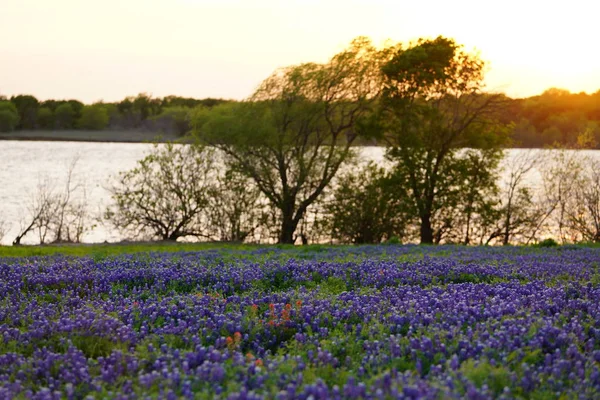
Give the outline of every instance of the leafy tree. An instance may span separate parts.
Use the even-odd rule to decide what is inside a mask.
[[[39,106],[39,102],[34,96],[28,95],[19,95],[11,97],[10,101],[16,106],[20,119],[20,121],[17,127],[19,129],[34,129],[36,126],[37,117],[37,113]]]
[[[55,113],[55,119],[56,127],[60,129],[72,129],[75,123],[76,113],[74,109],[72,104],[67,102],[57,106]]]
[[[19,115],[16,106],[12,102],[8,101],[0,101],[0,132],[10,132],[14,130],[17,126],[19,122]]]
[[[109,120],[109,116],[107,111],[103,104],[93,104],[95,105],[85,106],[82,111],[82,114],[78,122],[78,126],[81,128],[91,130],[100,130],[105,128],[108,124]]]
[[[145,93],[141,93],[132,100],[133,109],[141,116],[141,120],[143,121],[160,113],[160,100],[152,98],[151,96]]]
[[[157,116],[152,118],[156,123],[166,131],[177,133],[179,136],[183,136],[190,131],[190,109],[182,106],[172,106],[163,108],[163,111]]]
[[[116,105],[121,115],[121,125],[127,128],[139,128],[146,120],[159,114],[161,110],[161,100],[152,98],[149,94],[141,93],[135,97],[129,96]]]
[[[108,126],[113,127],[118,127],[118,122],[119,124],[120,117],[117,105],[113,103],[102,103],[102,104],[105,109],[108,116]]]
[[[68,100],[67,103],[70,104],[73,110],[74,114],[74,121],[77,121],[81,116],[83,109],[85,106],[83,103],[77,100]]]
[[[50,129],[54,128],[55,121],[55,117],[53,111],[49,107],[43,106],[38,109],[37,118],[37,122],[36,127],[43,129]]]
[[[590,123],[577,137],[576,144],[577,148],[582,149],[594,149],[598,147],[598,139],[600,136],[600,127],[595,123]]]
[[[382,99],[386,133],[385,138],[391,146],[387,154],[388,158],[396,163],[396,171],[409,185],[409,192],[420,219],[420,239],[422,243],[433,243],[438,230],[443,228],[443,222],[437,218],[446,204],[455,204],[452,194],[460,196],[462,176],[459,148],[466,147],[489,149],[496,147],[507,137],[507,130],[499,128],[495,112],[504,100],[502,96],[483,93],[483,73],[484,63],[476,56],[467,53],[451,39],[439,37],[432,40],[420,40],[407,48],[398,48],[391,59],[384,65],[383,70],[386,79]]]
[[[110,190],[115,204],[106,211],[105,216],[115,227],[130,233],[136,237],[150,236],[164,240],[176,240],[183,237],[210,238],[210,234],[206,231],[205,212],[213,195],[215,178],[215,155],[212,149],[195,145],[178,145],[170,143],[163,145],[156,144],[151,153],[137,163],[135,168],[120,175],[116,185]]]
[[[386,174],[386,170],[370,162],[359,171],[353,170],[346,173],[337,180],[331,198],[325,201],[323,206],[325,215],[323,222],[333,239],[357,244],[368,243],[380,243],[393,237],[404,238],[411,218],[410,205],[406,196],[399,196],[394,192],[389,190],[390,184],[398,184]]]
[[[193,108],[201,105],[206,107],[211,108],[215,106],[229,101],[229,100],[210,98],[201,99],[187,98],[176,96],[166,96],[160,101],[160,105],[161,109],[169,107],[180,107]]]
[[[221,149],[235,168],[252,179],[271,204],[280,214],[279,243],[293,243],[295,231],[310,205],[316,201],[330,183],[340,167],[352,154],[351,145],[360,133],[361,121],[368,114],[380,87],[380,63],[382,56],[366,39],[356,39],[348,49],[336,55],[326,64],[309,63],[281,69],[265,80],[249,100],[241,103],[219,105],[210,110],[203,108],[196,110],[193,122],[196,135],[201,140]]]

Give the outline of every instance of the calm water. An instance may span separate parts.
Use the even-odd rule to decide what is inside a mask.
[[[58,189],[63,187],[68,169],[73,160],[77,159],[74,180],[85,183],[90,209],[94,215],[99,216],[111,200],[106,188],[119,172],[129,169],[151,149],[152,145],[143,143],[99,143],[24,141],[0,141],[0,220],[4,220],[10,228],[2,243],[10,243],[19,230],[20,222],[27,216],[27,207],[41,182],[48,180],[54,181]],[[93,242],[111,241],[121,239],[109,227],[99,224],[96,228],[85,236],[84,241]],[[374,147],[361,148],[363,159],[381,161],[385,149]],[[528,179],[534,184],[539,180],[539,174],[534,172]],[[510,150],[508,162],[523,150]],[[585,152],[600,160],[600,151]],[[31,237],[27,243],[35,238]]]

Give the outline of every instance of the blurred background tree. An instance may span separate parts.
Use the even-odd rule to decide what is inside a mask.
[[[19,123],[20,118],[16,106],[12,102],[6,101],[0,101],[0,132],[10,132],[16,129]]]

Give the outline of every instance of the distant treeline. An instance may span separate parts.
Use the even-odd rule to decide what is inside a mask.
[[[199,106],[210,107],[232,101],[212,98],[198,99],[173,96],[158,98],[143,93],[134,97],[130,96],[119,102],[111,103],[100,102],[88,105],[76,100],[51,100],[41,101],[30,95],[19,95],[8,98],[0,96],[0,132],[6,132],[22,130],[66,130],[77,129],[100,130],[104,129],[125,130],[142,130],[183,135],[189,131],[190,111]],[[510,147],[539,148],[557,144],[568,147],[576,147],[584,136],[588,147],[597,148],[600,142],[600,90],[593,94],[580,93],[576,94],[561,89],[551,88],[540,95],[521,99],[507,99],[509,106],[502,110],[504,123],[512,123],[512,140]]]
[[[198,99],[170,96],[159,98],[155,98],[143,92],[135,97],[130,96],[119,102],[111,103],[98,102],[90,105],[86,105],[78,100],[52,100],[40,101],[32,95],[19,95],[8,98],[0,96],[0,132],[7,132],[23,130],[70,130],[74,129],[97,130],[109,129],[120,130],[145,130],[150,131],[183,134],[189,130],[188,114],[190,110],[198,106],[211,107],[228,101],[227,100],[210,98]]]

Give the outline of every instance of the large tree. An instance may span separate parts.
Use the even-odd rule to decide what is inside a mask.
[[[459,149],[467,147],[486,149],[497,147],[506,136],[507,130],[501,128],[495,119],[495,112],[504,100],[502,96],[483,93],[484,62],[476,56],[466,52],[451,39],[439,37],[432,40],[420,40],[405,48],[397,47],[392,57],[384,66],[385,85],[381,102],[385,124],[385,137],[390,145],[388,156],[396,165],[397,172],[409,186],[398,189],[402,191],[407,190],[417,210],[420,221],[420,239],[422,243],[433,243],[444,223],[438,219],[444,206],[455,202],[451,195],[461,196],[460,187],[469,181],[460,170],[464,167]]]
[[[353,41],[349,48],[337,54],[324,64],[309,63],[280,69],[264,81],[248,100],[240,103],[220,105],[210,110],[200,109],[193,118],[194,130],[199,139],[222,150],[234,168],[253,179],[259,189],[280,213],[279,243],[294,243],[296,229],[309,208],[328,186],[340,167],[352,154],[351,145],[359,135],[366,119],[381,87],[380,65],[386,53],[373,47],[368,40],[360,38]]]

